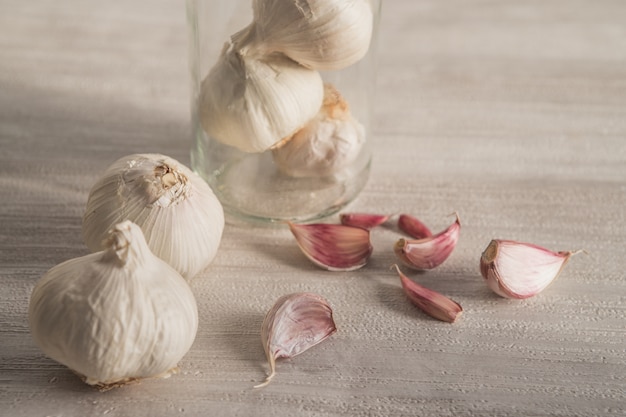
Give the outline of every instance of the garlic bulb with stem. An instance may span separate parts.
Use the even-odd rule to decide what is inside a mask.
[[[253,0],[254,29],[253,48],[271,52],[279,52],[306,67],[318,70],[338,70],[349,66],[360,60],[368,52],[373,30],[373,17],[372,6],[368,0]]]
[[[556,279],[571,256],[578,252],[568,251],[555,252],[537,245],[509,240],[493,239],[482,254],[480,262],[480,270],[489,288],[497,294],[506,298],[523,299],[531,297],[542,291]]]
[[[323,105],[317,115],[291,137],[286,139],[272,151],[274,162],[281,172],[292,177],[322,177],[336,174],[349,167],[358,157],[365,143],[366,136],[364,126],[357,121],[350,113],[348,104],[337,90],[331,84],[325,84]]]
[[[139,227],[129,220],[115,225],[105,242],[103,251],[66,261],[50,269],[38,282],[32,292],[29,308],[29,324],[34,340],[45,354],[82,376],[85,382],[104,389],[138,379],[169,376],[192,345],[197,331],[198,317],[196,302],[190,287],[177,271],[151,253]]]
[[[263,56],[248,55],[248,51],[241,48],[239,39],[246,36],[243,33],[233,35],[233,40],[225,46],[217,62],[202,83],[198,102],[201,125],[208,135],[221,142],[248,153],[263,152],[278,144],[284,139],[290,137],[319,112],[323,98],[323,82],[319,73],[306,68],[279,54]]]
[[[191,278],[208,266],[217,253],[224,226],[224,213],[220,203],[206,182],[178,161],[160,154],[134,154],[120,158],[110,166],[92,188],[89,195],[83,220],[82,232],[85,243],[93,251],[104,250],[103,240],[114,225],[124,220],[130,220],[139,225],[152,252],[167,262],[186,278]]]

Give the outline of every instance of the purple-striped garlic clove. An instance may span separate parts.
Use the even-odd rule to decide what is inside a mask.
[[[288,222],[290,229],[303,253],[315,264],[324,269],[331,271],[351,271],[363,267],[367,262],[373,250],[370,240],[370,231],[362,228],[333,224],[326,224],[322,223],[301,225]]]
[[[341,224],[354,227],[358,227],[369,230],[373,228],[381,225],[389,219],[390,215],[383,215],[363,213],[342,213],[340,217]]]
[[[489,288],[502,297],[518,299],[523,299],[531,297],[544,290],[550,283],[556,279],[571,256],[576,252],[568,251],[555,252],[533,244],[519,242],[511,240],[501,240],[493,239],[482,254],[480,262],[480,270]]]
[[[421,239],[432,236],[432,233],[428,227],[417,218],[408,214],[401,214],[398,219],[398,226],[401,231],[405,233],[409,236],[415,239]]]
[[[411,280],[401,271],[397,265],[394,265],[399,275],[403,289],[410,301],[428,315],[436,319],[447,322],[452,323],[459,318],[462,313],[462,307],[458,303],[439,293],[422,286]]]
[[[279,298],[266,315],[262,324],[261,335],[263,345],[270,367],[270,372],[265,381],[254,388],[266,386],[276,374],[276,359],[281,358],[291,358],[303,352],[325,340],[337,331],[333,318],[333,312],[327,300],[316,294],[304,292],[286,295]]]
[[[459,237],[461,226],[458,214],[456,214],[456,221],[446,229],[438,234],[420,239],[413,240],[401,238],[396,243],[394,247],[394,251],[399,259],[407,266],[414,269],[422,270],[433,269],[445,261],[453,251],[455,247]]]

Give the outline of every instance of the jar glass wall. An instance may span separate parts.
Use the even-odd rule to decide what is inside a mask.
[[[315,0],[308,10],[293,9],[297,3],[289,0],[186,0],[190,41],[191,111],[193,142],[191,153],[192,168],[207,181],[220,200],[231,223],[241,220],[269,223],[283,221],[311,221],[333,214],[353,200],[366,185],[372,160],[370,147],[376,72],[376,39],[382,0]]]

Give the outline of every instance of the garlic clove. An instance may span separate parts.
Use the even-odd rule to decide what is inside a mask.
[[[236,40],[226,45],[219,59],[202,83],[198,104],[201,125],[208,135],[225,144],[239,149],[244,152],[263,152],[280,143],[283,139],[291,136],[317,114],[323,102],[323,82],[319,73],[306,68],[283,56],[275,54],[262,57],[247,55]]]
[[[264,382],[254,387],[257,388],[267,386],[276,373],[275,361],[279,358],[291,358],[303,352],[327,339],[337,330],[333,319],[333,312],[326,299],[316,294],[303,292],[286,295],[278,299],[265,316],[261,330],[262,343],[270,366],[270,373]]]
[[[292,136],[286,139],[273,149],[272,154],[276,165],[280,171],[287,175],[298,178],[307,177],[320,177],[338,174],[347,168],[358,158],[365,143],[365,129],[350,113],[348,104],[337,90],[331,84],[325,84],[324,89],[324,101],[322,107],[316,116]]]
[[[46,355],[82,376],[85,382],[104,389],[145,378],[169,376],[194,342],[198,324],[198,314],[195,298],[189,286],[179,273],[151,252],[139,227],[129,220],[115,225],[105,242],[103,251],[66,261],[50,269],[37,283],[32,292],[29,305],[29,324],[34,341]]]
[[[341,224],[354,227],[358,227],[369,230],[373,228],[381,225],[389,219],[390,215],[380,215],[364,213],[342,213],[340,217]]]
[[[398,219],[398,225],[399,229],[411,237],[415,239],[421,239],[426,238],[432,236],[432,233],[428,227],[417,218],[408,214],[401,214]]]
[[[554,252],[536,245],[509,240],[503,240],[493,239],[481,256],[480,265],[481,273],[490,289],[500,296],[508,298],[523,299],[531,297],[544,290],[550,283],[556,279],[571,256],[576,252],[568,251]]]
[[[437,267],[447,259],[454,249],[458,240],[461,226],[458,214],[456,214],[456,221],[445,230],[435,235],[415,240],[399,239],[394,246],[394,251],[399,259],[408,267],[421,270],[430,269]]]
[[[397,265],[394,265],[399,275],[403,289],[405,293],[411,302],[427,314],[432,317],[439,320],[451,323],[455,322],[460,316],[463,310],[460,304],[437,292],[422,286],[411,280],[401,271]]]
[[[365,265],[373,250],[370,240],[370,231],[361,228],[332,224],[310,224],[302,225],[288,222],[290,229],[303,253],[315,264],[330,271],[350,271],[358,269]]]
[[[255,42],[268,52],[280,52],[304,66],[316,70],[337,70],[350,66],[363,58],[369,49],[373,28],[373,14],[369,0],[363,0],[253,0],[253,11],[256,28]]]
[[[209,265],[217,254],[224,226],[224,213],[220,203],[207,183],[183,164],[164,155],[156,154],[134,154],[120,158],[109,167],[91,189],[83,218],[82,231],[84,241],[91,251],[99,251],[105,248],[103,240],[114,225],[125,220],[130,220],[139,225],[152,252],[167,262],[186,278],[191,278]]]

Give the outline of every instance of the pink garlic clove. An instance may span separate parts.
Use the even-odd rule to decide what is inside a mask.
[[[461,226],[458,214],[456,214],[456,221],[445,230],[435,235],[415,240],[399,239],[394,246],[394,251],[399,259],[407,266],[414,269],[424,270],[435,268],[447,259],[454,249],[459,237]]]
[[[340,215],[340,220],[342,224],[347,226],[358,227],[369,230],[380,225],[384,223],[389,219],[390,215],[382,215],[362,213],[345,213]]]
[[[342,225],[321,223],[304,225],[288,222],[290,229],[303,253],[314,263],[322,268],[332,271],[350,271],[358,269],[365,265],[373,250],[370,240],[370,231],[361,228]]]
[[[279,358],[291,358],[303,352],[325,340],[337,331],[333,318],[333,312],[328,302],[322,297],[316,294],[304,292],[286,295],[279,298],[266,315],[262,324],[261,335],[263,345],[270,367],[270,373],[264,382],[254,387],[257,388],[267,386],[276,373],[275,361]]]
[[[409,279],[406,275],[402,273],[398,266],[394,265],[400,277],[402,286],[405,293],[413,304],[430,316],[436,319],[447,322],[452,323],[459,318],[463,310],[461,306],[456,302],[439,293],[422,286]]]
[[[500,296],[508,298],[523,299],[531,297],[544,290],[559,274],[571,256],[574,252],[570,251],[554,252],[534,244],[517,242],[510,240],[492,240],[481,256],[480,265],[481,273],[490,289]]]
[[[416,217],[406,214],[401,214],[398,219],[398,225],[399,229],[411,237],[415,239],[421,239],[432,236],[432,233],[428,227],[418,219]]]

